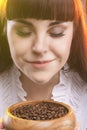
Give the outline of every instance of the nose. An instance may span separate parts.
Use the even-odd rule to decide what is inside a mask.
[[[32,50],[34,50],[32,51],[38,54],[42,54],[47,52],[48,50],[48,39],[46,37],[39,35],[41,36],[37,36],[34,41],[33,45],[32,49],[33,48]]]

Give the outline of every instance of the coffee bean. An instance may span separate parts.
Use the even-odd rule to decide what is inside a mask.
[[[11,113],[15,116],[23,119],[32,120],[49,120],[62,117],[68,113],[68,109],[62,105],[60,104],[56,104],[52,102],[38,102],[40,103],[26,105],[19,107],[11,111]]]

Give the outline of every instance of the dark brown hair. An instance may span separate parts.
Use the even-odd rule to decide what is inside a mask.
[[[60,21],[73,21],[74,25],[74,31],[72,43],[70,53],[70,55],[67,62],[70,68],[70,70],[72,70],[79,73],[80,76],[86,81],[87,81],[87,65],[86,60],[87,60],[86,56],[87,54],[85,53],[86,51],[86,46],[87,42],[86,37],[87,33],[86,29],[86,25],[83,12],[82,5],[81,1],[79,0],[5,0],[7,1],[5,11],[5,19],[11,20],[16,19],[22,18],[26,18],[45,19],[54,19]],[[0,48],[4,48],[0,50],[0,72],[2,72],[6,70],[9,66],[12,66],[12,60],[10,54],[9,48],[7,40],[3,41],[2,39],[4,38],[1,38],[0,43]],[[7,61],[2,57],[6,57]],[[5,46],[6,43],[6,48]],[[6,54],[8,53],[8,55]],[[6,52],[7,50],[7,53]]]

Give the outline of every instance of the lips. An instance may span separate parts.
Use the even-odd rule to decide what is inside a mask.
[[[45,60],[41,61],[43,60],[39,61],[41,60],[37,61],[28,61],[26,62],[32,65],[32,67],[39,69],[47,67],[49,64],[50,63],[54,61],[56,59],[51,59],[53,60]]]
[[[56,59],[51,59],[53,60],[49,60],[37,61],[27,61],[28,63],[35,64],[43,64],[51,62],[55,60]]]

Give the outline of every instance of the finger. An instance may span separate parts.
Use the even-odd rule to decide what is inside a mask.
[[[2,119],[0,117],[0,130],[3,129]]]

